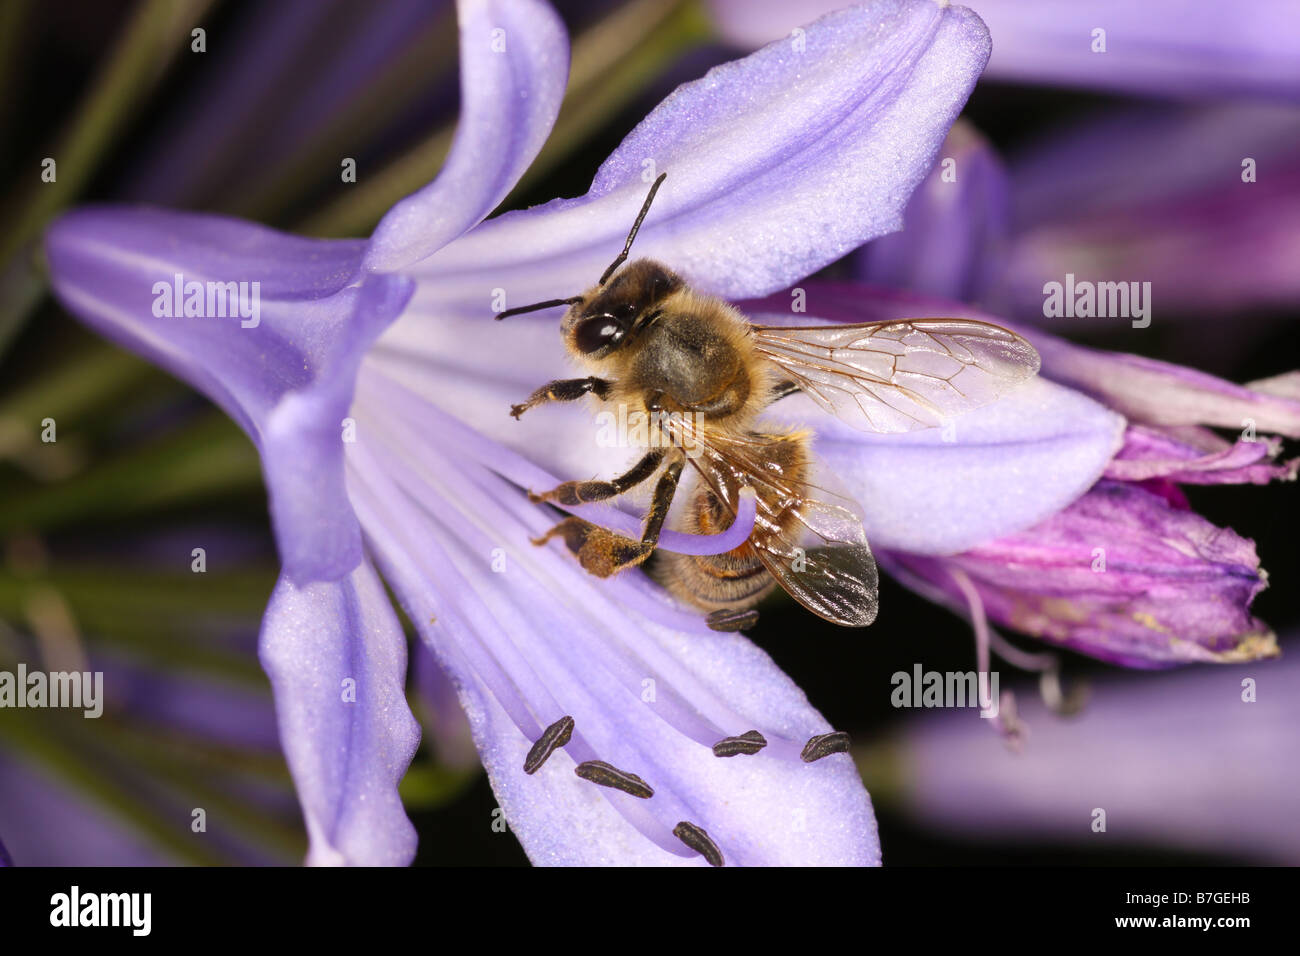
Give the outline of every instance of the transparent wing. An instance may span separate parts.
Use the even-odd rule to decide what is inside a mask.
[[[878,605],[876,565],[853,501],[845,496],[793,476],[811,473],[814,464],[799,457],[794,468],[789,468],[792,435],[729,435],[687,424],[690,439],[688,459],[722,505],[735,517],[739,488],[750,484],[758,494],[755,530],[747,543],[780,585],[804,607],[824,618],[844,626],[867,626],[875,620]]]
[[[878,571],[860,522],[851,511],[802,497],[791,502],[785,508],[787,518],[795,518],[794,530],[769,534],[757,533],[750,539],[758,557],[784,590],[806,608],[824,618],[842,626],[867,626],[875,620],[878,608]]]
[[[1031,378],[1039,370],[1040,358],[1032,345],[1018,335],[996,325],[957,318],[926,318],[853,325],[818,327],[753,326],[758,352],[775,364],[815,402],[853,427],[872,432],[897,433],[942,425],[946,420],[992,402]]]

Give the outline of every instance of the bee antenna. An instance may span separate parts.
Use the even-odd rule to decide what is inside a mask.
[[[649,210],[659,188],[667,175],[665,171],[659,175],[652,185],[641,209],[634,223],[628,236],[623,250],[610,266],[605,270],[600,279],[598,285],[603,286],[615,271],[628,257],[631,246]]]
[[[497,321],[507,317],[531,312],[562,305],[572,305],[583,301],[581,296],[570,298],[548,300],[503,311],[494,316]]]

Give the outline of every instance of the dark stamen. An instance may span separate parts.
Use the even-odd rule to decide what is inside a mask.
[[[847,733],[840,731],[835,731],[814,736],[809,739],[801,752],[801,760],[810,763],[835,753],[849,752],[850,744],[850,739]]]
[[[717,846],[703,829],[697,825],[683,820],[673,830],[673,834],[679,838],[686,846],[703,856],[712,867],[720,867],[724,865],[723,855]]]
[[[757,753],[767,745],[767,741],[761,733],[755,730],[751,730],[741,735],[728,737],[712,745],[713,754],[718,757],[731,757],[737,755],[752,755]]]
[[[565,716],[547,727],[528,753],[524,763],[524,773],[533,774],[542,766],[555,750],[565,745],[570,741],[575,722],[571,716]]]
[[[599,785],[617,789],[643,799],[648,799],[654,795],[654,790],[639,776],[621,770],[604,761],[594,760],[581,763],[575,769],[575,773],[581,778]]]

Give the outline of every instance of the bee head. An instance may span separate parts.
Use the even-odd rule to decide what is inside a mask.
[[[605,286],[591,289],[572,305],[561,324],[565,340],[572,350],[586,358],[600,360],[631,340],[659,316],[660,311],[657,307],[669,294],[682,287],[682,280],[661,265],[650,260],[639,260],[628,265]]]
[[[634,303],[627,301],[617,303],[601,302],[606,297],[598,295],[593,299],[575,305],[565,317],[562,330],[566,340],[572,350],[590,359],[601,359],[610,354],[626,341],[635,324],[639,310]]]

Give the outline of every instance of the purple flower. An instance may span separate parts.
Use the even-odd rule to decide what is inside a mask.
[[[1300,659],[1292,653],[1265,668],[1197,669],[1159,676],[1127,674],[1106,679],[1091,687],[1087,708],[1071,719],[1061,719],[1028,694],[1020,697],[1029,735],[1021,752],[1012,753],[977,720],[959,712],[935,713],[904,728],[900,744],[907,756],[901,791],[906,809],[924,826],[977,839],[1004,841],[1050,840],[1095,846],[1107,842],[1208,851],[1291,865],[1300,864],[1300,832],[1294,825],[1300,762],[1294,729],[1300,718],[1300,699],[1293,690],[1300,675]],[[1099,809],[1105,811],[1105,832],[1095,829]]]
[[[46,248],[58,297],[96,330],[161,364],[208,394],[246,429],[260,449],[284,571],[265,617],[260,653],[276,692],[281,734],[312,838],[311,863],[407,863],[415,841],[395,791],[418,739],[403,693],[407,647],[376,567],[457,689],[506,819],[535,863],[703,863],[672,831],[683,820],[702,826],[730,863],[878,863],[880,853],[869,801],[849,757],[801,762],[802,742],[831,728],[769,658],[741,636],[712,633],[642,576],[593,580],[559,550],[528,545],[552,520],[522,494],[572,475],[615,472],[627,452],[597,446],[589,414],[553,408],[521,427],[505,411],[538,384],[567,372],[553,319],[487,322],[491,310],[570,293],[592,282],[619,247],[652,172],[671,174],[638,240],[638,253],[665,260],[702,291],[741,298],[775,291],[898,225],[906,198],[923,176],[989,54],[985,28],[967,9],[899,0],[833,15],[806,28],[806,45],[775,44],[679,89],[645,119],[603,165],[588,194],[480,223],[526,169],[553,123],[565,83],[566,41],[556,17],[540,2],[461,3],[462,119],[452,151],[438,179],[392,208],[369,241],[317,243],[232,220],[147,209],[103,208],[73,211],[48,230]],[[915,475],[913,494],[895,493],[896,513],[878,509],[866,530],[901,547],[958,549],[1049,517],[1092,485],[1119,444],[1122,420],[1085,397],[1044,382],[969,418],[983,444],[946,451],[924,436],[859,436],[842,442],[834,467]],[[188,282],[260,282],[257,307],[229,318],[158,316]],[[572,765],[596,758],[643,777],[656,791],[647,801],[576,779]],[[523,773],[524,757],[546,727],[571,714],[573,738],[534,775]],[[719,761],[711,744],[757,728],[770,742],[759,756]],[[752,518],[711,541],[669,534],[663,547],[726,550],[745,538]],[[1000,471],[1019,494],[1002,499],[955,469],[991,477]],[[633,516],[604,508],[600,521],[633,527]],[[952,457],[953,470],[932,468],[937,453]]]
[[[1093,0],[1085,5],[1071,0],[981,0],[973,6],[988,26],[995,43],[987,72],[989,78],[1172,97],[1246,95],[1295,101],[1300,99],[1300,74],[1292,41],[1300,24],[1300,14],[1289,0],[1252,0],[1229,7],[1211,0],[1151,0],[1142,4],[1119,0]],[[842,0],[709,0],[721,34],[741,46],[752,47],[788,33],[803,22],[844,5]]]

